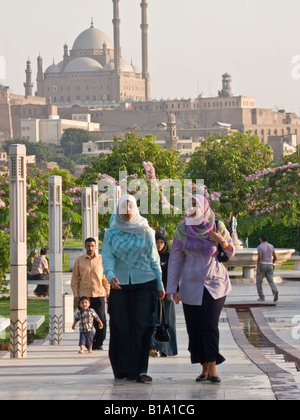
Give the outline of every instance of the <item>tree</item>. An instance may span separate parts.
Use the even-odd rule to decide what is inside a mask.
[[[69,196],[65,194],[64,188],[70,188],[75,185],[75,178],[67,171],[62,171],[56,168],[51,172],[47,173],[35,170],[28,170],[28,175],[26,181],[27,193],[26,191],[27,205],[27,247],[32,249],[48,247],[49,241],[48,235],[49,231],[48,200],[48,180],[49,176],[54,175],[62,176],[62,207],[63,229],[63,236],[62,240],[65,241],[73,230],[78,236],[78,231],[81,231],[81,215],[73,208],[74,204]],[[0,230],[3,240],[3,248],[1,256],[3,258],[2,265],[9,264],[9,252],[5,253],[5,233],[9,239],[9,177],[7,172],[0,175]]]
[[[1,244],[0,251],[0,294],[3,293],[8,293],[7,285],[5,279],[6,281],[6,274],[9,270],[10,263],[9,258],[9,237],[8,233],[3,230],[0,229],[0,240]]]
[[[128,132],[124,138],[115,138],[111,153],[106,155],[102,154],[96,157],[92,158],[90,163],[84,170],[79,182],[83,185],[97,184],[102,178],[115,187],[120,182],[119,175],[120,171],[124,171],[128,174],[126,181],[128,186],[132,186],[131,182],[143,180],[141,190],[138,185],[136,190],[132,191],[128,188],[128,192],[134,194],[137,192],[147,195],[149,202],[148,211],[142,214],[148,218],[150,225],[154,228],[164,225],[168,226],[168,233],[172,234],[175,225],[182,216],[175,215],[175,210],[171,204],[174,194],[172,189],[170,202],[164,197],[162,183],[167,183],[175,179],[182,181],[183,172],[185,165],[178,152],[171,149],[164,150],[155,142],[155,138],[151,136],[139,137],[133,132]],[[151,215],[151,180],[156,184],[159,197],[159,207],[158,214]],[[109,223],[110,214],[99,215],[99,224],[102,236],[105,228]],[[163,214],[163,208],[170,208],[170,215]],[[80,198],[78,193],[77,202],[78,206]]]
[[[193,154],[185,172],[185,177],[191,178],[194,183],[198,179],[203,179],[206,186],[209,192],[216,191],[221,192],[219,207],[219,212],[225,217],[230,217],[231,214],[237,216],[242,215],[245,209],[245,205],[246,193],[249,192],[249,187],[245,182],[245,177],[255,171],[263,169],[265,166],[270,164],[272,157],[272,149],[260,142],[258,137],[252,135],[250,131],[245,134],[238,132],[231,132],[229,136],[218,136],[211,134],[211,137],[203,141]]]
[[[246,182],[251,189],[247,196],[246,202],[247,208],[245,214],[243,223],[248,225],[248,231],[251,231],[252,224],[255,219],[255,225],[262,227],[269,223],[272,225],[281,223],[286,226],[296,226],[300,227],[300,199],[299,195],[300,185],[300,162],[293,163],[289,162],[281,166],[271,168],[258,171],[246,178]]]
[[[82,152],[82,144],[92,140],[92,135],[87,131],[82,129],[78,129],[70,128],[65,130],[61,138],[60,144],[63,149],[66,156],[77,154],[81,154]]]
[[[42,141],[36,142],[32,142],[28,140],[22,139],[17,139],[7,140],[4,143],[4,149],[8,154],[9,146],[12,144],[24,144],[26,147],[26,151],[27,155],[35,155],[37,163],[38,162],[48,161],[52,161],[54,160],[54,156],[48,144]]]
[[[144,168],[142,162],[147,161],[151,161],[156,171],[156,175],[158,179],[177,178],[182,179],[185,162],[180,157],[179,153],[171,149],[163,150],[155,141],[154,136],[138,137],[133,131],[125,134],[124,139],[120,138],[114,138],[112,149],[110,154],[102,154],[92,158],[90,164],[85,168],[81,177],[81,181],[87,185],[93,183],[99,174],[106,174],[118,180],[120,171],[126,171],[128,175],[133,174],[140,178],[145,178]]]

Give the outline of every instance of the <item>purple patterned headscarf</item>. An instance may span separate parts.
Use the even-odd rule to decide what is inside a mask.
[[[198,256],[205,256],[209,257],[215,255],[217,251],[217,248],[215,242],[211,241],[208,237],[209,232],[215,231],[215,215],[210,206],[208,201],[204,196],[194,195],[188,200],[190,203],[193,198],[196,200],[197,204],[193,209],[196,213],[196,217],[187,216],[185,220],[179,224],[175,232],[174,241],[178,241],[180,247],[186,253]]]

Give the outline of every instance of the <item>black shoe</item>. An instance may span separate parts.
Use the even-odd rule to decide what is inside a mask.
[[[93,346],[92,349],[95,350],[103,350],[103,346]]]
[[[274,294],[274,302],[277,302],[278,300],[278,294],[279,294],[277,290]]]
[[[149,376],[145,374],[141,374],[143,375],[140,375],[136,381],[140,383],[148,383],[152,381],[152,378]]]
[[[196,378],[196,382],[202,382],[208,380],[210,380],[210,376],[208,375],[200,375]]]
[[[220,377],[216,376],[210,376],[209,379],[212,383],[220,383],[221,381]]]

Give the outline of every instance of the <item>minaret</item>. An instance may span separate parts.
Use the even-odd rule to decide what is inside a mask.
[[[43,97],[44,96],[43,91],[43,82],[44,78],[43,69],[43,60],[40,54],[39,55],[37,59],[37,79],[36,77],[37,85],[37,96],[39,96]]]
[[[69,61],[69,57],[68,46],[65,42],[63,49],[64,47],[64,52],[63,59],[65,66]]]
[[[169,114],[167,122],[167,134],[165,138],[165,140],[167,148],[171,148],[175,150],[177,150],[177,146],[178,140],[176,124],[176,119],[175,115],[171,113],[172,114]]]
[[[149,100],[150,98],[150,76],[148,70],[148,34],[147,11],[147,6],[148,8],[147,0],[141,0],[141,23],[140,28],[141,26],[142,42],[142,77],[145,81],[145,100]]]
[[[31,63],[29,59],[28,58],[27,64],[26,71],[25,69],[26,77],[26,82],[24,83],[25,91],[25,97],[32,96],[32,91],[34,84],[33,86],[32,79],[32,74]]]
[[[222,89],[224,96],[231,97],[232,95],[232,79],[231,75],[226,72],[226,73],[222,75]]]
[[[114,37],[114,72],[113,95],[113,99],[120,102],[120,60],[121,56],[120,41],[120,29],[119,6],[119,0],[113,0],[113,18],[112,23],[113,21]]]

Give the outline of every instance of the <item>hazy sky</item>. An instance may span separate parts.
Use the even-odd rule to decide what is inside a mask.
[[[216,96],[221,87],[222,74],[226,72],[232,74],[234,95],[256,96],[258,107],[272,108],[277,107],[300,114],[300,0],[148,0],[148,25],[149,70],[151,78],[151,98],[183,98],[195,97],[201,92],[207,96]],[[13,93],[24,94],[25,68],[28,56],[32,63],[34,82],[36,78],[36,59],[39,54],[43,57],[44,70],[51,65],[54,57],[56,63],[62,60],[64,43],[66,42],[70,50],[77,36],[90,26],[91,16],[95,27],[102,30],[113,41],[113,30],[112,23],[113,5],[111,0],[0,0],[1,23],[0,28],[0,83],[10,86]],[[120,0],[121,36],[122,56],[141,69],[141,38],[140,23],[141,17],[140,0]]]

